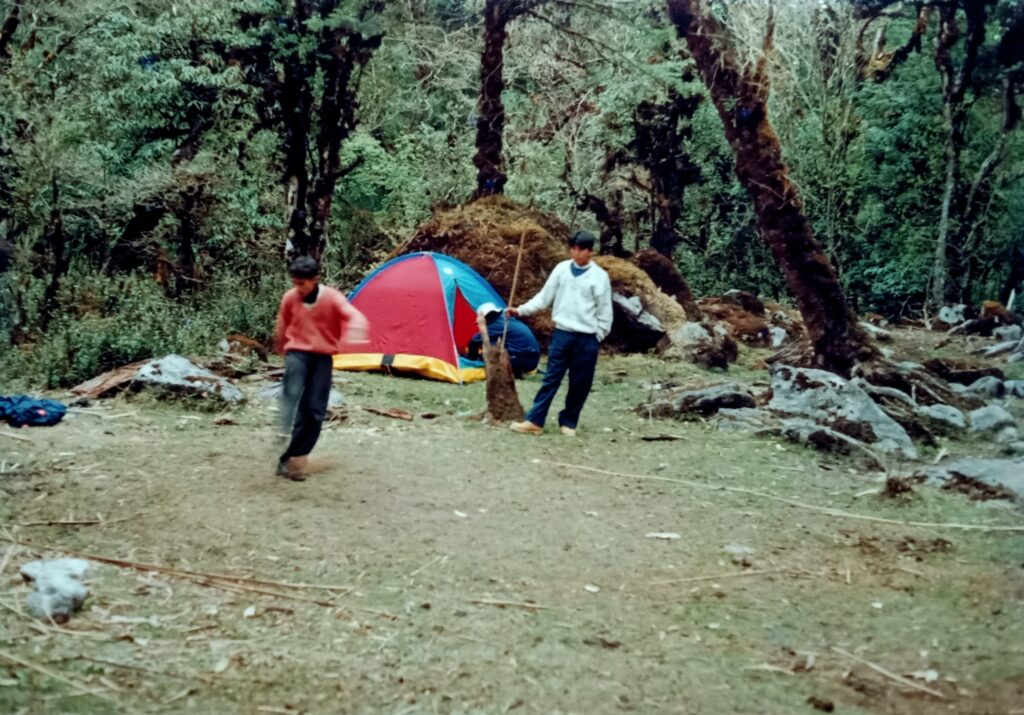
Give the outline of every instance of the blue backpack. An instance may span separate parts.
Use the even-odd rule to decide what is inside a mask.
[[[47,399],[37,399],[22,395],[16,396],[0,396],[0,421],[7,421],[12,427],[20,427],[24,425],[35,426],[50,426],[59,422],[66,413],[67,407],[59,402]]]

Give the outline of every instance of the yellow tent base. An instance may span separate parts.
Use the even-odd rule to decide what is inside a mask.
[[[333,367],[338,370],[357,371],[371,371],[409,373],[417,374],[427,378],[455,383],[467,383],[480,381],[487,378],[483,367],[462,368],[440,359],[426,356],[399,354],[390,357],[383,354],[359,353],[333,355]],[[385,365],[385,357],[391,358]]]

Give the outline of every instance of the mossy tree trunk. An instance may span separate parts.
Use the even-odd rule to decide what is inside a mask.
[[[505,114],[502,99],[504,87],[504,46],[508,35],[507,26],[513,20],[545,4],[549,0],[486,0],[483,13],[484,27],[484,46],[481,54],[480,87],[477,109],[474,165],[477,169],[477,185],[472,198],[503,194],[507,176],[503,170],[503,135]]]
[[[735,155],[737,176],[753,202],[761,235],[768,246],[804,319],[817,366],[848,377],[856,361],[874,356],[874,351],[847,303],[834,268],[817,241],[797,189],[789,177],[777,135],[768,119],[767,104],[769,89],[766,64],[772,41],[772,26],[770,21],[760,60],[754,67],[742,69],[735,50],[724,41],[726,30],[709,12],[701,0],[666,0],[669,15],[680,37],[685,40],[724,126],[725,135]]]

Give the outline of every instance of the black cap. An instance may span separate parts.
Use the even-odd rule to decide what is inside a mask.
[[[594,235],[587,231],[583,230],[576,230],[570,237],[568,243],[569,247],[576,247],[582,249],[586,249],[593,250],[595,243],[595,239]]]

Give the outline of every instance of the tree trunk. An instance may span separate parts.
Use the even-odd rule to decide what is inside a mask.
[[[338,181],[347,172],[341,167],[340,148],[356,126],[358,109],[355,71],[366,64],[380,44],[381,35],[365,37],[345,24],[334,27],[330,21],[311,38],[307,24],[315,4],[309,0],[296,0],[290,30],[298,36],[295,51],[284,61],[284,82],[278,97],[282,115],[286,194],[285,201],[288,213],[285,255],[289,259],[305,255],[321,260],[326,249],[334,192]],[[339,6],[338,0],[323,0],[317,7],[321,19],[328,20]],[[359,10],[359,19],[383,9],[383,1],[363,3]],[[316,154],[310,158],[310,146],[316,126]],[[316,42],[314,51],[302,50],[305,42]],[[313,105],[319,106],[318,120],[314,126]],[[314,102],[313,91],[319,85],[319,102]]]
[[[671,260],[680,241],[676,225],[682,216],[685,187],[701,181],[700,169],[689,158],[686,143],[692,136],[691,118],[699,106],[702,98],[698,95],[683,96],[671,89],[666,103],[641,102],[637,107],[634,118],[634,139],[630,147],[638,160],[649,172],[651,179],[651,199],[654,212],[650,246]]]
[[[56,315],[57,307],[57,297],[62,279],[66,274],[70,265],[70,255],[67,249],[62,216],[59,206],[59,191],[56,176],[51,181],[51,209],[50,220],[46,230],[45,239],[46,244],[52,254],[52,265],[49,281],[44,292],[41,328],[44,332],[51,321]]]
[[[772,28],[769,24],[761,58],[756,66],[742,71],[734,50],[722,44],[726,31],[705,9],[701,0],[667,0],[669,15],[680,37],[685,39],[723,123],[726,137],[735,154],[737,176],[753,201],[760,231],[784,276],[808,331],[817,364],[826,369],[848,377],[855,362],[875,355],[845,299],[834,268],[816,240],[797,190],[788,175],[777,136],[767,117],[768,80],[765,66],[771,46]]]
[[[929,302],[936,311],[952,296],[958,296],[961,288],[959,270],[950,279],[951,265],[964,266],[965,252],[964,240],[970,228],[966,213],[971,208],[964,203],[965,195],[962,178],[962,153],[966,142],[965,137],[968,118],[968,108],[964,102],[967,89],[973,82],[973,72],[977,64],[978,52],[984,42],[988,0],[968,0],[962,3],[967,23],[962,62],[958,68],[954,67],[953,50],[961,36],[956,14],[962,2],[955,2],[941,8],[935,54],[935,62],[941,76],[946,126],[946,172],[940,218],[929,284]]]
[[[484,47],[481,57],[480,80],[481,84],[477,110],[475,147],[477,151],[473,161],[477,169],[477,185],[473,198],[503,193],[507,176],[502,170],[504,112],[502,93],[504,88],[503,67],[503,53],[507,32],[506,28],[508,19],[503,7],[503,0],[486,0],[484,11]]]
[[[307,195],[309,184],[307,161],[311,123],[312,103],[311,83],[314,73],[306,58],[301,52],[301,44],[297,39],[295,49],[283,62],[284,79],[279,98],[282,114],[282,124],[284,163],[285,204],[287,212],[287,234],[285,254],[288,259],[314,253],[314,248],[307,231]],[[291,25],[292,32],[301,35],[310,16],[308,0],[295,0]]]
[[[617,257],[624,257],[622,217],[622,193],[620,189],[612,192],[611,205],[595,194],[587,193],[578,200],[577,209],[590,211],[601,225],[601,230],[599,240],[599,252],[603,255],[613,255]]]

